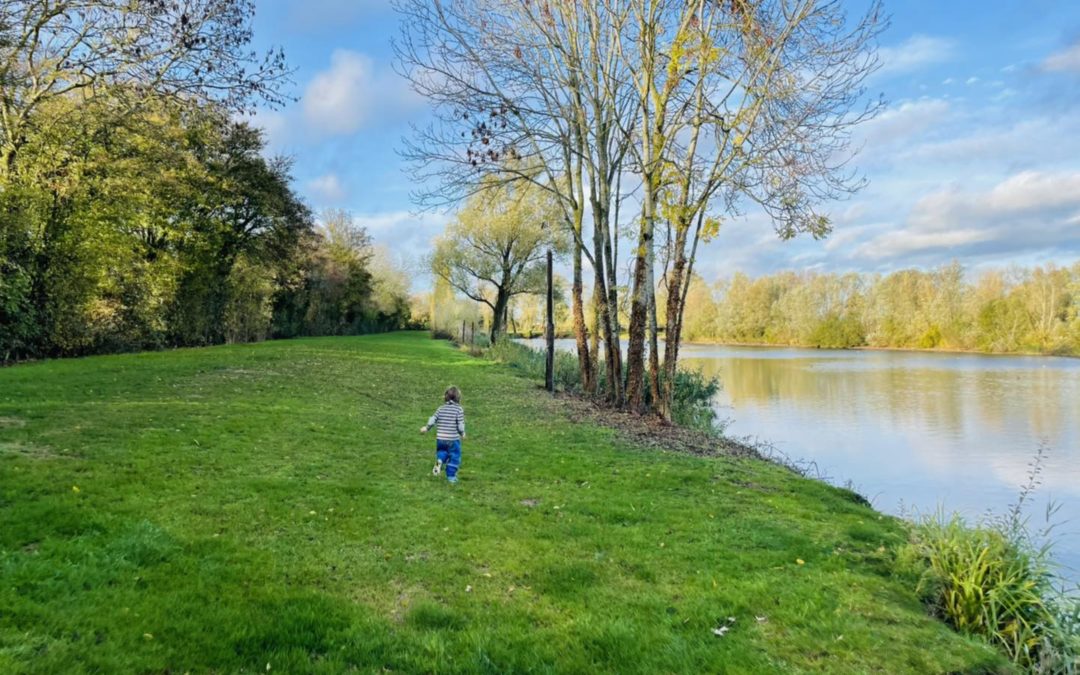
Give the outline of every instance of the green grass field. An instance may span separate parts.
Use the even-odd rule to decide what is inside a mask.
[[[928,618],[907,582],[891,576],[893,552],[906,538],[898,523],[854,502],[849,494],[756,460],[708,459],[635,449],[607,429],[570,422],[534,384],[419,333],[304,340],[37,363],[0,370],[0,672],[543,672],[576,673],[1008,672],[999,655]],[[434,439],[418,432],[450,383],[461,386],[468,424],[459,485],[431,477]]]

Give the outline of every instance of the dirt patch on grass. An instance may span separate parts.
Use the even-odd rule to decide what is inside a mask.
[[[520,504],[529,508],[533,508],[539,505],[539,500],[529,498],[531,499],[524,499],[520,501]]]
[[[589,422],[615,430],[621,438],[645,448],[702,456],[729,456],[762,459],[762,455],[752,446],[735,440],[719,437],[667,423],[651,415],[642,416],[619,410],[614,410],[587,398],[572,394],[558,393],[554,402],[575,422]]]
[[[40,460],[73,459],[74,456],[59,452],[47,446],[29,443],[9,442],[0,442],[0,456],[6,455],[23,457],[31,459]]]
[[[25,427],[26,421],[19,418],[6,416],[0,416],[0,429],[17,428]]]

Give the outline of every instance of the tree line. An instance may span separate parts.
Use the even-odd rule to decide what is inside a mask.
[[[876,1],[862,14],[849,18],[840,0],[633,0],[512,2],[501,0],[396,0],[403,27],[395,46],[400,70],[432,105],[433,122],[415,130],[403,153],[412,161],[420,206],[451,206],[494,187],[528,185],[549,195],[557,222],[534,219],[527,226],[556,225],[568,241],[570,310],[582,387],[619,407],[671,417],[678,349],[698,248],[715,235],[722,221],[744,208],[760,208],[770,215],[779,237],[825,236],[831,227],[822,205],[860,188],[863,180],[849,169],[851,130],[880,111],[880,101],[864,97],[866,78],[876,69],[875,40],[885,23]],[[666,315],[668,346],[660,363],[658,314]],[[666,273],[659,276],[657,241],[668,241]],[[627,352],[600,346],[616,344],[624,329],[630,334]],[[625,267],[631,271],[629,288],[620,288],[618,276]],[[501,305],[492,307],[495,325],[501,324]],[[619,310],[625,300],[630,310],[624,321]],[[591,301],[585,299],[591,275]]]
[[[364,232],[344,213],[328,213],[321,225],[291,186],[289,159],[268,156],[263,134],[241,119],[253,106],[283,104],[290,71],[279,49],[260,55],[249,50],[254,3],[249,0],[126,1],[12,0],[0,6],[0,339],[0,360],[12,360],[254,340],[272,337],[360,332],[401,326],[408,318],[408,289],[385,255],[377,256]]]
[[[1054,266],[989,270],[970,275],[956,262],[930,270],[905,269],[888,274],[838,274],[782,272],[753,279],[741,273],[712,284],[695,277],[688,299],[688,315],[685,336],[692,340],[837,348],[862,347],[967,350],[996,353],[1080,354],[1080,262],[1068,267]]]

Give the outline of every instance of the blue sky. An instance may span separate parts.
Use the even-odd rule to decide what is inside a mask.
[[[724,226],[721,233],[700,255],[699,270],[710,281],[739,269],[753,275],[782,269],[885,272],[904,267],[930,267],[955,259],[971,270],[1019,264],[1070,263],[1080,258],[1080,3],[1073,0],[1030,0],[1023,2],[893,0],[885,5],[893,21],[881,40],[883,66],[869,85],[889,102],[886,112],[860,129],[858,166],[871,183],[857,196],[828,208],[836,226],[832,235],[821,242],[806,238],[780,243],[766,218],[752,211]],[[450,216],[415,212],[408,196],[412,187],[397,153],[410,122],[425,119],[425,105],[394,72],[390,40],[400,29],[389,0],[258,0],[255,31],[259,45],[281,45],[294,68],[296,103],[277,111],[261,111],[255,119],[266,131],[272,150],[294,156],[296,187],[316,210],[332,207],[348,208],[376,239],[407,259],[419,261]],[[427,284],[418,264],[416,291]],[[853,0],[849,4],[854,15],[867,3]]]

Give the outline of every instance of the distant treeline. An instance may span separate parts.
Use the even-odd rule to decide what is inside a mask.
[[[1049,354],[1080,354],[1080,262],[1064,269],[1055,266],[987,271],[970,276],[955,262],[930,271],[904,270],[885,275],[782,272],[753,279],[741,273],[712,285],[697,277],[689,290],[684,337],[688,340],[843,348],[860,347],[972,350],[997,353],[1030,352]]]

